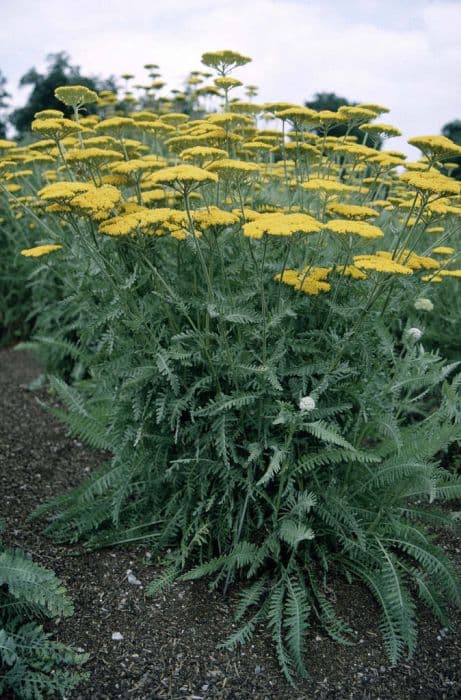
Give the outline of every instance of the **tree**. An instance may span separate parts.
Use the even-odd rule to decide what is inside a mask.
[[[455,120],[446,124],[442,128],[442,135],[450,139],[457,144],[461,146],[461,120]],[[450,158],[450,162],[457,164],[457,168],[451,172],[453,178],[461,181],[461,157],[453,157],[455,158]]]
[[[7,80],[0,70],[0,138],[5,138],[6,134],[6,117],[3,117],[4,111],[7,107],[7,101],[10,96],[5,87]]]
[[[54,92],[57,87],[67,85],[83,85],[95,91],[106,89],[113,90],[115,86],[113,78],[105,80],[93,76],[87,77],[81,75],[79,66],[70,65],[70,57],[64,52],[47,55],[48,66],[45,74],[39,73],[35,68],[31,68],[20,80],[20,86],[32,85],[32,91],[25,106],[17,109],[10,115],[10,120],[20,135],[28,130],[36,112],[46,109],[53,109],[66,110],[63,104],[55,98]],[[89,107],[88,111],[92,111]]]

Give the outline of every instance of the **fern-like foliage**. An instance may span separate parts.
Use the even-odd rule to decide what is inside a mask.
[[[332,638],[343,644],[355,639],[351,623],[336,612],[330,582],[357,580],[370,590],[381,608],[380,630],[392,664],[414,652],[417,641],[417,608],[424,603],[441,619],[449,617],[449,606],[459,604],[459,587],[453,569],[436,542],[434,530],[457,529],[457,521],[441,503],[461,496],[461,479],[440,467],[440,455],[461,440],[460,380],[456,364],[447,365],[438,354],[408,340],[401,328],[394,328],[384,307],[365,314],[372,287],[344,279],[336,297],[310,299],[273,284],[283,252],[276,241],[259,246],[238,239],[230,228],[215,239],[203,235],[199,243],[214,281],[211,291],[198,268],[197,248],[193,240],[178,249],[169,237],[143,236],[141,241],[121,240],[116,263],[98,261],[101,289],[79,309],[85,318],[79,341],[89,371],[71,382],[60,376],[50,381],[63,406],[56,412],[70,430],[91,445],[107,450],[113,455],[80,486],[40,507],[35,515],[46,518],[46,532],[59,542],[83,539],[89,549],[144,540],[163,567],[148,589],[154,595],[177,581],[205,577],[226,594],[237,582],[242,592],[235,611],[240,626],[226,643],[231,648],[247,641],[262,624],[269,628],[282,670],[289,679],[306,674],[306,648],[311,620],[315,616]],[[177,274],[178,258],[195,275],[193,293],[189,276]],[[393,282],[397,297],[404,299],[411,281]],[[293,246],[294,265],[305,264],[303,255]],[[300,410],[300,397],[312,398],[310,410]],[[103,240],[100,249],[110,248],[113,242]]]
[[[70,667],[82,665],[88,658],[88,654],[78,653],[68,646],[53,640],[36,620],[72,615],[73,607],[64,587],[52,571],[36,564],[20,550],[10,550],[3,547],[0,541],[0,694],[12,689],[21,699],[40,700],[46,696],[62,694],[76,687],[88,674],[75,671]]]

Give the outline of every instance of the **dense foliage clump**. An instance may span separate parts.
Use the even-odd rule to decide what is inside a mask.
[[[95,94],[82,85],[56,92],[73,110],[73,119],[51,112],[38,114],[31,127],[38,140],[26,147],[5,146],[0,187],[12,218],[35,224],[33,241],[22,249],[23,262],[44,266],[31,274],[32,313],[36,314],[34,344],[47,359],[50,384],[63,401],[59,415],[74,433],[113,457],[78,488],[42,506],[37,513],[48,518],[47,533],[60,542],[84,539],[88,548],[145,540],[164,569],[149,588],[153,595],[176,580],[206,577],[226,594],[237,580],[241,590],[236,616],[242,625],[225,645],[245,643],[261,623],[270,627],[281,666],[288,679],[305,672],[305,644],[311,618],[316,616],[335,640],[353,641],[353,618],[345,620],[335,610],[331,587],[358,580],[368,587],[381,607],[381,631],[392,663],[415,651],[417,640],[416,609],[421,601],[446,623],[450,604],[460,604],[460,590],[454,568],[435,541],[434,531],[458,527],[456,514],[442,504],[461,495],[461,478],[440,466],[441,455],[457,445],[461,437],[458,361],[448,363],[437,351],[436,332],[441,300],[461,275],[457,266],[461,186],[443,168],[461,149],[445,137],[425,136],[412,139],[424,156],[416,163],[407,163],[402,153],[375,149],[378,141],[400,133],[394,126],[374,121],[387,109],[376,104],[342,105],[336,111],[279,103],[264,105],[229,100],[229,91],[239,86],[227,74],[250,60],[231,51],[206,53],[204,63],[219,72],[214,84],[227,110],[194,117],[166,110],[137,109],[121,114],[104,105],[105,115],[83,116],[84,104],[94,104]],[[269,113],[281,129],[261,129],[257,117]]]

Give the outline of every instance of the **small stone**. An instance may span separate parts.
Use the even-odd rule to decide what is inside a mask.
[[[140,580],[136,578],[137,577],[133,574],[131,569],[128,569],[126,573],[127,573],[127,578],[128,582],[132,585],[140,586],[142,585]]]
[[[119,641],[123,640],[123,635],[119,632],[113,632],[111,637],[113,641]]]

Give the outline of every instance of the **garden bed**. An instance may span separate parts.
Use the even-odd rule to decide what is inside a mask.
[[[130,698],[215,699],[315,698],[426,699],[458,698],[461,694],[461,612],[452,613],[453,631],[443,630],[427,610],[421,611],[418,650],[413,658],[390,669],[378,631],[378,613],[370,596],[359,586],[338,585],[338,608],[346,615],[353,610],[352,627],[357,631],[356,643],[348,647],[337,645],[319,629],[310,629],[307,647],[307,663],[311,676],[293,690],[281,676],[271,643],[263,631],[238,652],[218,651],[215,646],[232,632],[233,591],[227,601],[217,592],[210,592],[202,581],[176,584],[158,598],[145,597],[144,590],[156,572],[149,560],[149,544],[84,553],[80,546],[57,546],[41,535],[38,523],[26,523],[27,515],[44,500],[80,483],[100,462],[101,456],[67,435],[65,430],[38,402],[50,402],[48,394],[29,391],[28,386],[41,369],[29,354],[7,350],[0,351],[0,445],[2,509],[1,517],[6,522],[5,543],[23,548],[36,562],[55,570],[65,583],[76,607],[74,616],[59,623],[56,633],[60,640],[92,654],[86,666],[92,677],[69,697],[99,699]],[[445,534],[443,547],[453,560],[459,559],[461,539]]]

